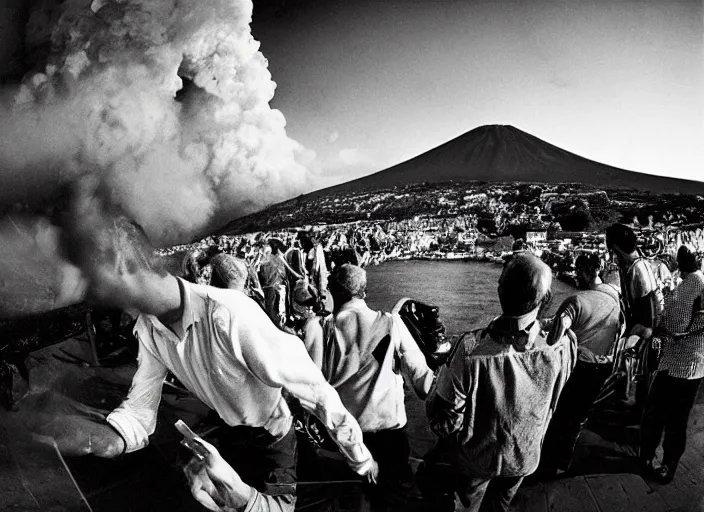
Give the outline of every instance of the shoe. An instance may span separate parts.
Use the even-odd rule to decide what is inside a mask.
[[[669,465],[664,464],[656,469],[654,473],[654,480],[659,483],[663,484],[667,484],[671,482],[674,478],[675,474],[675,469],[671,469]]]
[[[656,467],[652,459],[641,459],[639,463],[639,469],[640,473],[644,478],[653,479],[657,479],[658,471],[660,468]]]

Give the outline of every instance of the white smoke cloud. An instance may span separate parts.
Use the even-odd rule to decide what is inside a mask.
[[[302,192],[308,187],[306,167],[315,155],[287,136],[284,115],[268,106],[276,87],[267,68],[267,63],[250,31],[252,2],[248,0],[104,0],[92,2],[73,0],[62,3],[59,12],[45,18],[57,20],[51,36],[51,51],[46,69],[27,79],[0,113],[8,122],[0,125],[0,167],[5,183],[10,175],[23,181],[55,184],[87,174],[98,175],[107,194],[130,217],[143,226],[153,243],[160,245],[186,240],[206,228]],[[193,82],[179,102],[175,97],[185,78]]]

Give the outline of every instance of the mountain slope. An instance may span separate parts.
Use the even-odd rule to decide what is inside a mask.
[[[624,170],[587,159],[557,147],[512,126],[498,125],[488,125],[479,127],[412,159],[371,175],[309,194],[310,197],[339,192],[356,192],[391,187],[408,183],[474,180],[479,181],[510,182],[514,181],[535,182],[577,182],[607,188],[632,188],[654,192],[704,194],[704,183],[696,181],[662,177]]]

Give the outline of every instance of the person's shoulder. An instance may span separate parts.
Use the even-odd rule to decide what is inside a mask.
[[[636,276],[652,275],[654,274],[652,266],[648,260],[644,258],[638,258],[632,265],[629,272]]]
[[[323,328],[323,324],[332,320],[332,314],[328,314],[330,315],[322,316],[316,315],[311,317],[306,320],[303,326],[303,331],[306,333],[322,332]]]
[[[225,289],[208,286],[200,286],[197,292],[205,301],[217,307],[221,307],[237,311],[248,311],[253,306],[259,307],[254,300],[249,297],[242,291],[231,289]]]
[[[488,357],[498,355],[508,350],[508,346],[493,338],[488,327],[484,329],[477,329],[469,332],[464,335],[461,348],[463,353],[469,358],[476,357]]]

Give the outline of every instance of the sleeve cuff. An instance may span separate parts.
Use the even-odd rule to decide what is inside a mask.
[[[142,426],[133,422],[119,410],[115,410],[107,416],[107,422],[123,439],[125,443],[125,449],[122,453],[130,453],[146,447],[149,443],[148,435]]]
[[[365,475],[373,468],[373,464],[374,460],[372,455],[364,444],[361,445],[362,455],[366,457],[360,462],[354,461],[349,460],[349,465],[352,470],[359,475]]]

